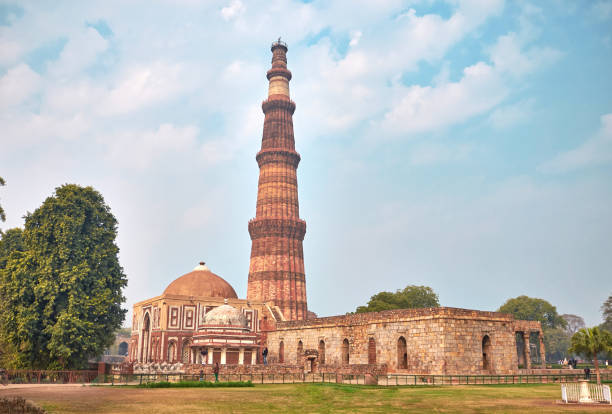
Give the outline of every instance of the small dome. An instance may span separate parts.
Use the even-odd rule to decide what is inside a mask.
[[[211,297],[232,298],[237,298],[237,294],[230,284],[225,281],[224,279],[213,273],[206,267],[204,262],[201,262],[194,270],[178,278],[168,285],[162,294],[167,294],[189,296]]]
[[[248,328],[248,323],[244,314],[239,310],[229,305],[225,304],[211,310],[205,315],[204,322],[205,325],[226,326],[238,326],[244,328]]]

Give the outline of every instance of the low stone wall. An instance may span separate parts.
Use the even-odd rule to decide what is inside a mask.
[[[302,365],[280,364],[272,364],[266,365],[258,364],[256,365],[219,365],[220,373],[225,374],[299,374],[304,373],[304,368]],[[351,365],[322,365],[317,367],[314,373],[332,373],[348,375],[383,375],[387,374],[387,366],[384,364],[355,364]],[[184,365],[183,369],[186,374],[213,374],[213,365],[208,365],[191,364],[189,365]]]

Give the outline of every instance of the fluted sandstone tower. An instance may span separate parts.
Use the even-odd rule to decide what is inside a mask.
[[[296,171],[301,157],[295,150],[292,116],[295,110],[295,103],[290,100],[289,87],[291,73],[287,68],[286,54],[288,50],[287,45],[279,39],[272,44],[272,67],[267,73],[269,84],[268,99],[261,104],[265,117],[261,149],[256,157],[260,170],[255,218],[250,221],[248,227],[252,243],[248,283],[247,299],[268,301],[272,300],[282,311],[286,320],[307,319],[307,305],[302,242],[306,231],[306,222],[299,218],[299,209]]]

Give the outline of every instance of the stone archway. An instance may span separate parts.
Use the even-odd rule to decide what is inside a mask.
[[[175,355],[176,351],[176,342],[174,341],[170,341],[169,345],[168,343],[167,357],[167,361],[171,363],[174,362]]]
[[[485,371],[490,371],[492,366],[491,361],[491,341],[489,335],[484,335],[483,339],[482,340],[482,369]]]
[[[118,344],[118,354],[120,355],[127,356],[128,354],[128,343],[124,341]]]
[[[407,369],[407,346],[406,339],[402,336],[398,339],[397,348],[397,361],[398,369]]]
[[[318,349],[319,357],[319,363],[320,365],[325,364],[325,344],[324,340],[320,340],[319,343]]]
[[[278,362],[280,363],[284,363],[284,342],[282,341],[280,341],[279,345],[278,358]]]
[[[144,317],[143,322],[143,328],[141,332],[142,341],[142,345],[141,362],[145,363],[150,361],[150,356],[149,354],[150,350],[150,337],[151,325],[149,313],[147,312]]]
[[[349,340],[345,338],[343,341],[342,348],[342,359],[341,361],[343,365],[348,365],[350,361],[349,348],[350,350]]]

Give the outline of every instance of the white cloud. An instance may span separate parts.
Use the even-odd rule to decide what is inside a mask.
[[[523,123],[530,119],[535,109],[535,100],[531,98],[517,102],[517,103],[500,107],[494,110],[489,117],[489,122],[495,129],[503,129],[515,125]]]
[[[473,150],[473,146],[468,144],[454,145],[445,145],[434,143],[425,143],[415,147],[410,153],[408,158],[411,164],[417,166],[428,166],[445,162],[453,162],[465,160]]]
[[[58,60],[50,63],[47,71],[52,75],[60,78],[73,76],[78,73],[87,68],[95,62],[99,54],[107,49],[109,43],[96,30],[90,27],[87,27],[72,36],[66,44],[60,54]]]
[[[490,53],[492,62],[499,71],[505,73],[515,76],[524,76],[545,65],[549,65],[559,59],[562,53],[557,50],[546,47],[532,47],[524,50],[524,43],[516,33],[510,33],[499,37],[496,43],[491,49]]]
[[[433,87],[428,86],[424,87],[418,85],[406,88],[393,110],[386,114],[382,124],[387,131],[398,133],[419,133],[446,127],[487,111],[502,101],[507,95],[509,91],[502,80],[492,67],[480,61],[475,65],[465,68],[463,78],[457,82],[452,82]]]
[[[6,74],[0,78],[0,108],[5,108],[18,105],[35,93],[39,90],[41,82],[41,77],[26,64],[22,63],[8,70]]]
[[[558,155],[551,160],[543,164],[540,168],[543,172],[552,173],[561,173],[583,168],[612,163],[612,113],[601,116],[601,126],[598,132],[592,137],[586,140],[583,144],[576,148]]]
[[[100,104],[99,111],[102,115],[115,115],[128,113],[139,109],[157,104],[171,98],[192,86],[192,78],[187,69],[179,63],[173,64],[162,62],[156,62],[147,66],[138,65],[127,69],[121,76],[117,85],[111,88],[108,94]]]
[[[228,21],[233,19],[237,17],[245,12],[246,8],[243,3],[239,0],[232,0],[229,5],[221,9],[221,14],[224,20]]]
[[[18,42],[7,39],[0,36],[0,65],[9,65],[14,63],[19,58],[23,51],[22,47]]]
[[[183,127],[165,123],[160,125],[158,129],[152,130],[122,132],[115,135],[105,135],[99,139],[109,143],[109,157],[114,161],[118,162],[125,167],[143,170],[162,157],[169,159],[173,154],[188,155],[197,151],[197,138],[199,131],[197,127],[189,125]]]
[[[362,36],[362,32],[358,30],[354,30],[356,31],[351,31],[350,35],[351,39],[350,40],[349,45],[353,47],[358,45],[359,43],[359,41]]]

